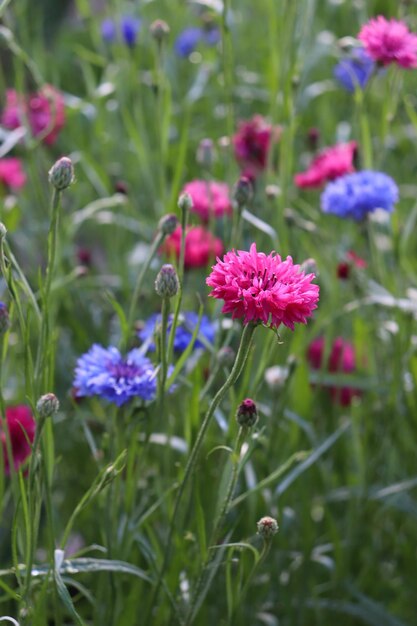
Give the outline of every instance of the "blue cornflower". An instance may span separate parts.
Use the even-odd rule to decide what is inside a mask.
[[[220,31],[216,28],[205,29],[197,27],[190,27],[185,29],[180,33],[175,41],[174,46],[176,53],[180,56],[186,58],[192,53],[200,42],[202,42],[210,46],[216,45],[220,39]]]
[[[89,351],[78,359],[75,372],[74,386],[78,397],[91,396],[98,396],[117,405],[121,406],[133,398],[140,398],[147,401],[155,399],[157,385],[155,368],[149,359],[142,355],[140,349],[132,349],[124,359],[116,347],[111,346],[107,348],[94,344]]]
[[[132,47],[135,45],[136,41],[140,28],[141,24],[140,20],[131,16],[125,16],[121,18],[120,26],[121,32],[126,45]]]
[[[354,92],[357,87],[363,89],[367,83],[373,72],[376,64],[363,48],[355,48],[352,53],[352,57],[343,59],[334,67],[333,73],[338,82],[349,92]]]
[[[116,26],[114,20],[107,18],[102,21],[101,26],[101,34],[104,41],[108,43],[112,43],[116,38]]]
[[[393,179],[384,173],[364,170],[359,172],[343,176],[328,184],[321,196],[321,206],[324,213],[332,213],[340,217],[361,220],[369,213],[381,208],[388,212],[392,212],[394,205],[398,200],[399,196],[398,188]]]
[[[191,341],[192,335],[198,321],[198,315],[194,312],[185,312],[179,316],[174,339],[174,350],[181,352],[185,350]],[[144,328],[137,334],[142,342],[150,341],[154,335],[156,327],[161,321],[161,314],[153,314],[146,320]],[[213,325],[207,316],[203,315],[201,320],[198,337],[203,338],[213,345],[215,337],[215,330]],[[205,348],[204,343],[198,338],[197,338],[194,344],[194,348]],[[168,332],[171,330],[173,315],[171,314],[168,319]],[[155,350],[155,343],[151,341],[148,348],[151,352]]]

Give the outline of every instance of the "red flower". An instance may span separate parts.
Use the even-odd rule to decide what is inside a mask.
[[[346,254],[346,260],[339,263],[337,267],[337,274],[338,278],[343,280],[348,279],[353,266],[359,269],[365,269],[367,266],[367,262],[352,251],[348,251]]]
[[[242,170],[242,174],[252,179],[256,178],[267,166],[268,155],[272,139],[278,139],[280,134],[280,127],[273,128],[261,115],[256,115],[250,120],[241,122],[237,132],[232,139],[234,147],[235,157]]]
[[[11,157],[9,158],[0,158],[0,182],[10,189],[17,190],[24,186],[26,180],[26,176],[22,168],[22,165],[20,159]]]
[[[294,265],[291,256],[284,261],[274,251],[269,255],[258,253],[254,242],[249,251],[234,251],[226,253],[223,260],[217,259],[217,264],[213,266],[211,274],[206,280],[207,285],[214,287],[211,296],[225,301],[222,312],[231,313],[233,318],[242,318],[245,325],[250,322],[267,324],[273,328],[278,328],[281,323],[293,330],[295,323],[305,323],[317,306],[319,294],[319,287],[311,282],[315,276],[311,274],[304,275],[299,265]]]
[[[363,25],[358,37],[363,43],[366,51],[372,59],[385,66],[391,63],[395,63],[398,65],[407,69],[417,67],[417,35],[409,31],[407,26],[404,22],[393,19],[389,20],[382,16],[379,16],[370,20],[367,24]]]
[[[213,181],[209,182],[204,180],[194,180],[185,185],[181,193],[188,193],[192,199],[193,203],[191,210],[200,216],[203,221],[207,222],[212,214],[215,217],[220,217],[225,214],[231,214],[232,207],[229,195],[229,188],[227,184]]]
[[[27,119],[32,132],[35,137],[41,135],[44,142],[49,145],[53,144],[56,140],[59,133],[65,123],[65,109],[63,96],[60,92],[50,85],[45,85],[39,92],[32,94],[25,98],[18,95],[16,91],[12,89],[6,91],[6,105],[1,118],[1,122],[7,129],[15,129],[21,127]]]
[[[185,269],[205,267],[210,260],[222,254],[223,250],[223,244],[221,240],[215,237],[212,233],[201,226],[197,226],[187,228],[185,242],[185,254],[184,263]],[[182,230],[180,225],[165,241],[161,249],[169,256],[174,254],[179,260],[181,242]]]
[[[318,154],[313,160],[306,172],[296,174],[294,178],[295,185],[301,188],[316,188],[320,187],[327,182],[349,173],[352,173],[355,169],[353,162],[357,147],[357,143],[353,141],[346,144],[339,144],[325,149]]]
[[[334,339],[326,368],[328,372],[335,373],[353,373],[356,369],[356,362],[354,346],[349,342],[340,337]],[[327,388],[332,396],[333,401],[343,406],[349,406],[354,398],[361,394],[360,390],[350,387],[342,387],[328,386]],[[319,337],[312,342],[309,347],[307,356],[310,366],[314,369],[322,369],[325,345],[325,341],[324,337]]]
[[[6,408],[6,416],[3,420],[3,425],[5,423],[9,434],[14,467],[17,472],[20,467],[31,454],[31,445],[34,440],[36,427],[36,423],[29,407],[22,405],[19,405]],[[0,439],[3,450],[3,456],[6,474],[10,475],[10,460],[8,454],[6,442],[6,434],[0,426]]]

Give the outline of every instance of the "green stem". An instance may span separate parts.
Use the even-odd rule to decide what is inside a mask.
[[[249,322],[244,328],[235,362],[228,378],[212,400],[199,431],[195,442],[185,468],[184,475],[177,492],[167,540],[164,552],[164,559],[150,604],[151,608],[155,606],[156,600],[170,559],[173,535],[177,524],[177,520],[181,502],[188,482],[194,471],[196,463],[201,447],[215,411],[222,401],[229,390],[239,377],[247,359],[251,345],[253,334],[256,326]]]
[[[179,260],[178,268],[179,290],[171,327],[168,344],[167,361],[172,363],[174,341],[178,318],[181,308],[183,292],[184,274],[185,245],[186,239],[187,216],[187,211],[181,203],[181,242]]]
[[[167,357],[167,336],[168,320],[170,308],[170,298],[165,297],[162,301],[162,316],[161,325],[160,348],[160,367],[158,383],[158,401],[162,415],[162,412],[165,390],[165,385],[167,377],[168,362]]]

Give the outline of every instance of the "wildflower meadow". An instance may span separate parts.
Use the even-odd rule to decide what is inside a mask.
[[[417,616],[417,1],[401,0],[0,0],[0,622],[17,626],[415,626]]]

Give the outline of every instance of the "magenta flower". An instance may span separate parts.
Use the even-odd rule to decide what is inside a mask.
[[[193,203],[191,210],[195,213],[199,215],[204,222],[208,221],[211,215],[215,217],[220,217],[225,214],[230,214],[232,210],[231,201],[229,195],[229,188],[227,184],[213,181],[209,182],[204,180],[195,180],[186,184],[181,193],[187,193],[191,196]]]
[[[65,109],[63,96],[60,92],[50,85],[46,85],[38,92],[30,95],[26,98],[18,95],[16,91],[12,89],[7,90],[6,95],[6,105],[1,118],[1,124],[7,128],[12,130],[23,126],[26,118],[34,136],[42,136],[42,141],[48,145],[52,145],[56,140],[60,131],[65,123]]]
[[[407,26],[404,22],[393,19],[389,20],[380,15],[362,26],[361,30],[358,37],[363,43],[366,51],[372,59],[384,66],[394,63],[407,69],[417,67],[417,35],[409,31]]]
[[[293,330],[295,323],[305,323],[317,306],[319,295],[319,286],[310,283],[315,278],[314,274],[304,274],[298,265],[294,265],[290,256],[284,261],[274,252],[268,255],[258,252],[254,242],[248,251],[232,251],[225,254],[222,260],[218,259],[205,283],[214,288],[209,296],[225,300],[222,313],[232,313],[233,319],[242,318],[245,325],[250,322],[267,324],[272,328],[278,328],[281,323]]]
[[[22,165],[20,159],[12,157],[7,158],[0,158],[0,183],[3,183],[8,189],[17,190],[23,187],[26,181],[26,176],[22,168]]]
[[[31,445],[34,441],[36,426],[35,420],[29,407],[22,405],[19,405],[6,408],[5,415],[3,419],[9,433],[14,468],[17,471],[20,467],[31,454]],[[8,476],[10,473],[10,460],[8,454],[6,442],[6,434],[2,429],[0,423],[0,442],[2,446],[5,472]]]
[[[294,179],[295,185],[301,188],[316,188],[320,187],[327,182],[354,171],[354,158],[357,150],[357,146],[356,142],[352,141],[345,144],[338,144],[324,149],[314,158],[307,171],[295,175]]]
[[[208,230],[201,226],[194,226],[186,228],[185,249],[184,266],[186,270],[194,268],[204,267],[213,259],[222,253],[224,249],[222,241],[216,237]],[[182,229],[179,225],[172,234],[166,239],[161,247],[161,251],[168,255],[168,257],[175,256],[178,261],[181,247]]]
[[[238,131],[232,138],[236,160],[242,169],[242,174],[252,179],[256,178],[262,171],[266,169],[269,152],[272,140],[279,138],[281,130],[279,127],[273,127],[260,115],[256,115],[250,120],[244,121],[240,123]]]

